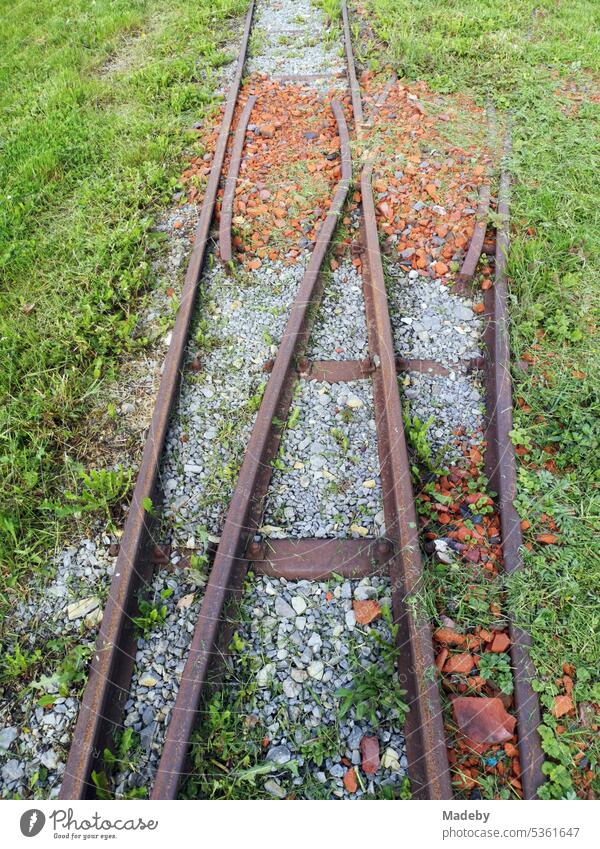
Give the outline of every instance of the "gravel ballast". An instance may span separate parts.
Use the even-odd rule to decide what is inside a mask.
[[[125,704],[124,728],[133,731],[131,750],[127,754],[127,767],[117,771],[113,780],[113,791],[118,799],[138,788],[147,790],[150,786],[158,765],[165,733],[184,668],[188,646],[199,611],[206,579],[202,572],[192,569],[174,574],[162,569],[153,580],[150,601],[160,612],[160,622],[148,629],[138,641],[135,666],[129,698]]]
[[[205,532],[218,536],[244,451],[268,376],[263,367],[275,355],[297,287],[302,279],[304,263],[286,266],[264,261],[259,272],[240,272],[241,283],[225,275],[220,267],[207,277],[198,320],[192,333],[187,364],[198,363],[199,371],[189,370],[183,383],[177,410],[167,439],[160,478],[164,494],[164,515],[170,526],[172,543],[193,548]]]
[[[411,416],[417,418],[422,425],[432,420],[427,431],[427,436],[439,462],[448,463],[460,462],[462,455],[461,447],[464,443],[477,444],[481,441],[484,422],[484,405],[481,382],[476,374],[464,374],[457,371],[451,371],[448,375],[438,375],[430,373],[410,372],[400,378],[403,391]]]
[[[362,284],[362,277],[350,262],[343,262],[331,275],[327,283],[313,329],[307,351],[307,357],[316,360],[340,360],[363,359],[368,355],[368,344]]]
[[[354,706],[341,716],[342,695],[338,690],[356,687],[373,667],[383,668],[383,645],[391,640],[390,630],[381,616],[368,625],[358,625],[352,608],[355,600],[376,599],[382,607],[390,605],[390,587],[388,578],[372,577],[357,581],[288,581],[263,577],[249,580],[242,602],[243,618],[235,638],[249,677],[244,679],[235,653],[228,661],[227,674],[223,685],[227,700],[239,714],[240,723],[254,727],[257,735],[262,737],[263,755],[258,754],[258,761],[272,764],[272,770],[262,779],[263,795],[281,799],[291,793],[300,798],[356,798],[375,795],[382,786],[398,788],[403,783],[407,764],[400,714],[390,707],[376,712],[376,723],[366,716],[359,720]],[[376,738],[379,764],[373,773],[363,770],[361,743],[365,737]],[[361,775],[356,791],[350,793],[344,784],[344,775],[352,768]],[[196,760],[196,770],[212,768]]]
[[[483,355],[483,322],[474,311],[472,300],[454,293],[439,279],[424,276],[413,270],[406,274],[388,261],[386,269],[386,282],[396,354],[401,358],[431,360],[448,369],[448,374],[438,375],[431,369],[421,372],[411,371],[398,376],[405,409],[418,428],[429,422],[427,438],[432,450],[432,460],[437,465],[461,464],[466,447],[480,445],[483,437],[485,407],[482,374],[476,369],[469,368],[470,362]]]
[[[396,352],[399,357],[430,359],[445,365],[457,366],[462,361],[467,361],[482,356],[481,343],[482,321],[473,311],[471,301],[455,294],[438,279],[425,278],[413,270],[406,275],[391,269],[388,277],[387,286],[390,311],[393,327]]]
[[[325,14],[309,0],[267,0],[258,4],[255,14],[255,23],[252,44],[252,54],[247,64],[248,72],[266,74],[273,77],[292,75],[324,75],[326,86],[330,85],[327,75],[337,74],[345,70],[340,40],[337,36],[328,41],[322,34],[327,31]]]
[[[299,383],[276,463],[266,504],[262,532],[269,537],[344,537],[377,536],[385,533],[371,381],[356,381],[334,384],[312,380]]]

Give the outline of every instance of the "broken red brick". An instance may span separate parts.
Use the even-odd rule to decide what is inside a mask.
[[[355,793],[358,788],[358,783],[355,770],[356,769],[352,768],[347,770],[343,777],[344,786],[348,793]]]
[[[373,600],[367,600],[363,601],[353,601],[353,609],[357,623],[363,625],[368,624],[377,618],[381,615],[381,608],[377,601]]]
[[[448,674],[455,673],[467,674],[474,668],[474,661],[472,656],[467,653],[453,655],[449,658],[444,666],[443,671]]]
[[[379,748],[379,743],[376,737],[365,735],[360,742],[360,750],[361,754],[363,771],[368,774],[375,774],[379,768],[380,763]]]
[[[495,653],[499,653],[506,652],[510,646],[510,639],[508,635],[504,633],[496,633],[492,642],[491,647],[491,651]]]
[[[474,696],[461,697],[453,698],[452,704],[455,721],[461,733],[477,743],[502,743],[511,739],[514,733],[516,719],[507,712],[500,699]]]
[[[433,635],[435,640],[441,643],[452,646],[460,646],[464,645],[466,639],[465,636],[459,633],[453,629],[448,627],[437,628]]]

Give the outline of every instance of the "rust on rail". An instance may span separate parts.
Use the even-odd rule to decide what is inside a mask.
[[[221,260],[225,263],[232,261],[232,229],[233,207],[235,192],[242,156],[247,128],[252,110],[256,101],[256,96],[250,95],[242,112],[235,132],[230,161],[222,200],[219,233],[219,251]]]
[[[247,553],[248,557],[253,563],[253,568],[257,573],[275,577],[282,577],[288,580],[325,580],[336,574],[348,578],[360,578],[387,573],[389,560],[392,550],[387,540],[381,539],[305,539],[271,539],[250,545]]]
[[[513,428],[512,405],[512,387],[510,373],[510,344],[509,335],[507,262],[509,250],[509,209],[510,177],[507,161],[510,154],[510,137],[507,132],[504,149],[504,161],[499,185],[497,213],[500,223],[497,231],[494,286],[486,292],[485,306],[488,322],[485,338],[487,352],[486,363],[486,405],[488,413],[486,471],[492,488],[498,495],[497,501],[500,516],[504,569],[509,575],[523,566],[521,553],[522,541],[520,518],[514,506],[517,490],[517,474],[514,448],[510,435]],[[533,799],[544,780],[541,768],[544,759],[538,729],[541,723],[541,714],[538,696],[531,686],[535,673],[530,655],[531,637],[515,624],[509,609],[512,667],[523,795],[527,799]]]
[[[487,181],[480,187],[478,208],[476,215],[476,221],[474,230],[467,253],[457,278],[457,284],[465,284],[473,278],[483,250],[489,213],[490,199],[490,185]]]
[[[375,367],[371,359],[368,357],[362,360],[339,360],[311,361],[304,359],[299,363],[298,370],[301,377],[306,380],[324,381],[330,383],[345,382],[364,379],[370,376]]]
[[[370,354],[378,357],[379,365],[373,376],[377,433],[387,537],[396,545],[396,555],[390,562],[394,618],[398,626],[398,667],[411,709],[405,723],[408,769],[415,798],[442,799],[452,798],[440,697],[436,678],[431,674],[434,667],[434,656],[430,624],[423,614],[410,610],[409,601],[418,595],[422,587],[422,563],[419,549],[418,528],[398,385],[395,355],[371,184],[373,162],[367,161],[361,173],[361,193],[363,209],[362,229],[365,247],[363,262],[364,291]]]
[[[327,216],[318,234],[315,247],[292,307],[248,444],[236,486],[228,508],[219,544],[202,603],[164,745],[152,792],[152,799],[175,799],[181,777],[184,773],[190,739],[213,660],[218,656],[218,646],[225,642],[220,632],[225,610],[239,595],[248,564],[245,553],[249,541],[256,530],[270,478],[272,460],[278,448],[281,431],[275,422],[285,420],[291,399],[295,375],[294,360],[308,339],[311,306],[316,303],[321,269],[350,185],[352,173],[348,132],[341,104],[333,100],[331,106],[337,122],[340,139],[342,172]]]
[[[146,508],[149,500],[155,504],[158,496],[158,468],[181,375],[182,365],[210,228],[228,139],[244,66],[254,7],[253,1],[248,11],[235,74],[230,88],[197,229],[193,248],[184,283],[181,301],[165,362],[151,422],[105,608],[101,626],[66,765],[59,799],[81,799],[94,794],[94,786],[90,779],[91,771],[97,766],[100,754],[109,742],[112,731],[120,726],[123,707],[128,694],[135,656],[135,638],[131,618],[137,614],[137,597],[139,590],[147,584],[152,570],[152,517]]]
[[[363,120],[363,110],[359,84],[357,79],[353,55],[348,12],[347,7],[347,3],[343,0],[341,8],[343,21],[344,40],[347,63],[348,75],[349,79],[355,128],[358,134],[362,130]]]

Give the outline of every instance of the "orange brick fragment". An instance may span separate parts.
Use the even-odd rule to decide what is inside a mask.
[[[495,653],[499,653],[506,652],[510,645],[510,640],[507,634],[503,633],[497,633],[494,637],[491,647],[491,651]]]
[[[453,628],[439,627],[434,633],[434,639],[447,645],[456,646],[463,646],[466,640],[465,636],[457,632]]]
[[[445,673],[450,674],[454,673],[467,674],[473,669],[474,665],[473,657],[467,653],[462,653],[460,654],[456,654],[450,657],[445,664],[443,670]]]
[[[355,793],[358,788],[358,783],[355,770],[356,769],[352,768],[347,770],[343,777],[344,786],[348,793]]]
[[[371,600],[357,601],[359,600],[353,602],[353,609],[357,624],[368,624],[377,618],[381,615],[381,608],[377,601]]]

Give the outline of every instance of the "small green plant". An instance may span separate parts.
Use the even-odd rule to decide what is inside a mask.
[[[499,780],[498,776],[493,774],[487,775],[480,774],[476,780],[484,799],[506,799],[517,798],[517,795],[510,785],[503,783]]]
[[[141,598],[139,605],[139,615],[132,620],[137,627],[145,634],[150,631],[159,624],[165,621],[167,614],[168,608],[166,604],[160,603],[165,601],[173,594],[173,590],[169,588],[164,588],[159,595],[160,602],[150,602]]]
[[[53,656],[63,657],[50,675],[43,675],[37,680],[31,683],[31,688],[43,692],[36,703],[40,706],[45,707],[53,705],[58,696],[68,696],[75,690],[83,686],[87,679],[87,672],[88,662],[92,652],[92,647],[81,645],[76,645],[67,650],[64,641],[60,639],[48,641],[45,649]]]
[[[349,444],[349,439],[347,435],[339,428],[331,428],[331,434],[344,453],[348,452]]]
[[[339,712],[340,719],[344,718],[353,707],[357,720],[367,719],[375,729],[380,726],[382,720],[378,714],[387,721],[393,718],[403,722],[410,708],[403,699],[407,692],[399,686],[396,669],[398,650],[395,642],[398,626],[393,624],[390,609],[383,606],[382,614],[391,632],[391,641],[384,640],[377,632],[372,632],[380,650],[379,661],[357,671],[353,679],[353,686],[336,690],[336,698],[340,699]]]
[[[341,11],[340,0],[317,0],[317,4],[327,16],[330,22],[335,22],[341,17]]]
[[[30,653],[23,652],[19,644],[16,642],[12,655],[9,651],[3,653],[0,659],[0,682],[5,683],[17,679],[24,675],[41,660],[42,654],[40,650],[36,649]]]
[[[91,778],[95,788],[97,798],[103,800],[109,800],[113,798],[113,795],[111,791],[108,776],[104,771],[99,771],[93,770],[91,773]]]
[[[479,665],[479,675],[486,681],[490,681],[498,687],[502,693],[509,695],[513,692],[514,686],[509,654],[505,653],[486,652],[480,656]]]
[[[288,429],[293,429],[298,422],[300,417],[300,411],[298,407],[294,407],[291,412],[289,416],[287,421],[287,425]]]
[[[569,770],[572,760],[572,756],[568,745],[557,736],[555,729],[548,724],[542,724],[538,729],[544,753],[551,759],[543,763],[542,770],[547,777],[547,781],[543,784],[538,793],[541,799],[572,799],[576,797],[572,779]],[[550,718],[550,722],[554,723],[554,719]]]
[[[207,553],[200,553],[196,552],[190,556],[190,566],[192,569],[202,573],[204,573],[208,564],[209,560]]]
[[[103,758],[106,765],[110,771],[127,769],[132,771],[136,769],[135,757],[136,753],[139,748],[139,735],[130,727],[124,729],[116,741],[115,752],[105,747],[103,754]]]
[[[109,776],[118,771],[126,770],[134,772],[138,769],[137,756],[140,750],[139,745],[140,741],[139,736],[132,728],[126,728],[117,737],[115,744],[115,751],[106,747],[102,754],[102,760],[105,768],[100,771],[94,771],[91,776],[95,787],[98,798],[105,800],[115,799],[115,795]],[[148,797],[148,787],[143,786],[130,788],[119,798],[128,799],[140,799]]]
[[[145,512],[152,516],[156,516],[156,511],[151,498],[149,497],[144,497],[142,501],[142,505]]]
[[[257,777],[272,771],[275,767],[273,763],[263,764],[259,735],[246,720],[241,693],[230,699],[229,694],[219,691],[209,702],[205,721],[195,736],[194,754],[195,772],[188,785],[189,798],[239,798],[245,794],[243,788],[247,783],[252,788]]]
[[[251,415],[259,410],[263,397],[266,384],[261,384],[255,393],[249,397],[246,403],[246,409]]]
[[[104,469],[92,470],[88,473],[80,469],[79,474],[79,488],[77,492],[65,491],[64,496],[67,503],[57,503],[43,502],[43,508],[53,510],[60,518],[72,515],[77,516],[84,512],[102,512],[110,522],[111,518],[111,508],[125,499],[131,489],[133,474],[131,469],[116,468],[112,470]]]
[[[201,353],[207,354],[209,353],[221,345],[221,340],[212,332],[208,321],[203,317],[198,324],[195,335],[195,340],[198,352]]]
[[[493,513],[494,507],[490,497],[484,495],[475,502],[469,505],[469,508],[474,515],[488,515]]]
[[[191,569],[201,574],[205,574],[209,561],[208,547],[209,537],[208,531],[204,528],[197,528],[194,533],[196,549],[190,556],[190,565]]]
[[[399,787],[386,785],[379,786],[373,796],[367,797],[382,800],[411,800],[412,796],[409,777],[405,776]]]
[[[394,686],[390,686],[390,678],[387,670],[383,670],[381,666],[372,664],[361,672],[355,679],[351,688],[341,688],[336,691],[336,697],[341,699],[339,713],[341,719],[354,707],[357,720],[367,719],[377,729],[381,721],[377,714],[380,713],[388,719],[392,710],[402,721],[410,709],[404,700],[406,691]]]
[[[431,473],[438,474],[442,471],[439,467],[440,454],[436,457],[434,457],[430,441],[429,442],[428,432],[434,420],[434,416],[432,414],[427,421],[423,422],[415,415],[411,415],[408,405],[406,404],[403,412],[404,426],[407,439],[418,461]],[[413,474],[418,479],[420,476],[417,466],[412,468]]]
[[[558,764],[547,761],[542,766],[542,771],[547,777],[547,781],[540,789],[538,794],[541,799],[560,799],[575,800],[577,797],[570,772],[564,764]]]
[[[340,746],[340,742],[338,730],[336,726],[320,726],[317,730],[315,736],[311,737],[302,744],[302,754],[310,759],[320,768],[325,760],[332,757],[339,752]]]

